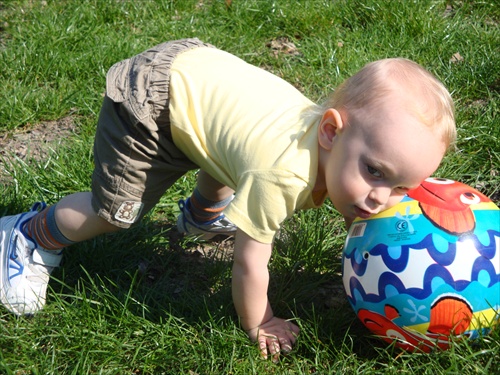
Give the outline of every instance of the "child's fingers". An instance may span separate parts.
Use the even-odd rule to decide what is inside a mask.
[[[287,338],[279,338],[275,336],[266,335],[262,335],[258,340],[259,344],[259,348],[263,357],[263,358],[267,359],[268,355],[271,355],[274,362],[278,361],[281,353],[285,355],[291,352],[293,343]]]
[[[271,338],[268,341],[268,346],[269,352],[272,357],[273,362],[277,362],[279,359],[280,351],[281,351],[279,339],[276,336]]]
[[[274,355],[276,353],[273,342],[273,338],[266,335],[260,335],[258,341],[259,345],[259,349],[260,349],[262,357],[267,360],[268,354]]]
[[[299,327],[292,323],[281,319],[273,318],[272,320],[260,326],[256,329],[248,330],[247,332],[251,338],[258,343],[261,354],[263,358],[268,358],[268,354],[272,356],[273,361],[278,361],[280,353],[287,354],[291,352],[294,344],[300,331]]]
[[[258,340],[259,348],[264,359],[267,359],[269,353],[272,357],[273,355],[273,360],[276,360],[279,355],[280,350],[280,346],[279,341],[277,337],[273,335],[260,335]]]
[[[285,338],[280,338],[282,339],[279,339],[280,346],[280,350],[283,354],[287,354],[291,352],[293,342]]]
[[[266,360],[267,358],[267,353],[268,355],[267,346],[267,341],[265,337],[260,337],[258,340],[259,346],[260,352],[261,350],[261,354]]]

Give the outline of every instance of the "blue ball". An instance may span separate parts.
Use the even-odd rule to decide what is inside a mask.
[[[350,303],[358,317],[367,328],[380,338],[405,350],[429,352],[436,348],[447,349],[450,344],[450,337],[473,338],[486,334],[500,321],[500,209],[487,197],[471,187],[452,180],[429,178],[395,206],[368,219],[356,219],[350,227],[343,252],[342,267],[344,287]]]

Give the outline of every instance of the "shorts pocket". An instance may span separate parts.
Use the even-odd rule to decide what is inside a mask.
[[[109,70],[106,77],[106,95],[115,102],[119,103],[123,102],[128,99],[130,89],[128,76],[129,74],[130,58],[119,62],[113,65]]]

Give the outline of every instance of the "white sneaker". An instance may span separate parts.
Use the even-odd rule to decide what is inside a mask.
[[[51,271],[60,264],[62,257],[62,252],[46,250],[38,247],[22,230],[24,224],[39,212],[46,207],[45,203],[39,202],[33,205],[30,211],[17,215],[0,218],[0,301],[8,310],[17,315],[30,315],[42,309],[45,304],[47,287]]]
[[[189,198],[185,200],[180,200],[178,203],[181,212],[177,218],[177,227],[179,232],[201,239],[207,240],[219,235],[231,236],[235,235],[237,228],[233,223],[222,214],[217,219],[202,223],[197,223],[193,218],[190,211],[190,200]]]

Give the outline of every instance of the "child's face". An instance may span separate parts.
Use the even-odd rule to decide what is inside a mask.
[[[418,122],[416,118],[407,113],[399,106],[387,105],[385,109],[376,114],[364,117],[363,121],[350,119],[347,126],[347,117],[334,110],[330,121],[326,112],[319,129],[320,147],[320,168],[323,172],[321,178],[331,200],[338,211],[345,217],[351,219],[357,217],[366,218],[398,203],[409,189],[416,187],[437,169],[445,152],[445,145],[429,128]],[[325,130],[322,134],[321,126]]]

